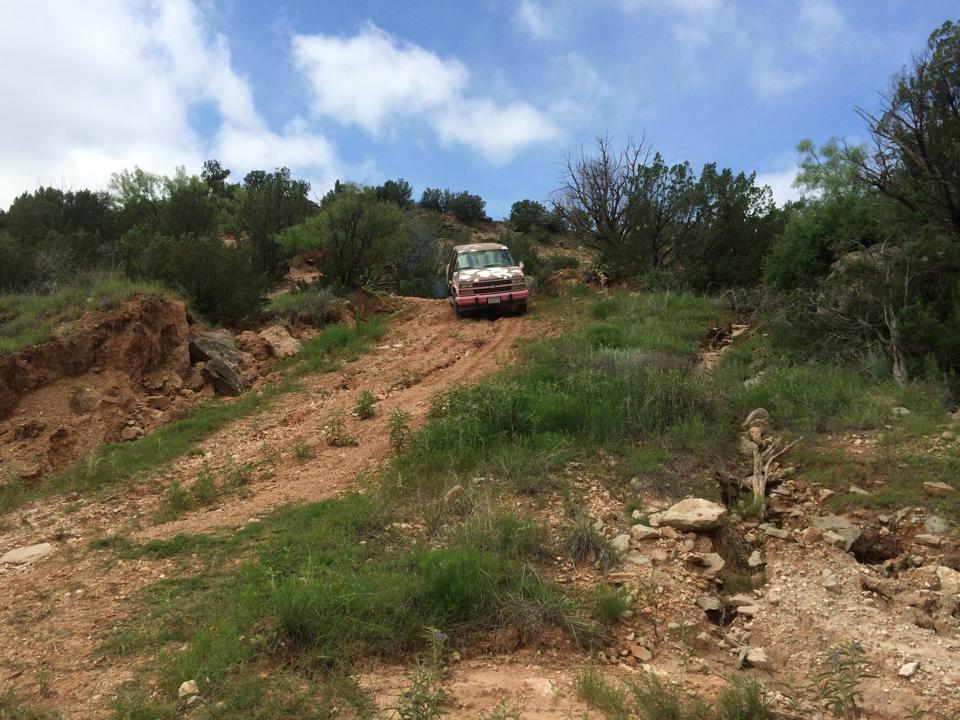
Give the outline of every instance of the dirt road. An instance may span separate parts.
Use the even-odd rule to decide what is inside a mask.
[[[0,550],[47,541],[55,544],[54,554],[30,566],[0,569],[0,684],[12,684],[27,700],[60,710],[66,718],[102,717],[121,683],[131,680],[136,667],[144,661],[98,656],[96,650],[113,627],[130,616],[130,595],[172,571],[172,562],[160,560],[117,561],[105,569],[103,554],[88,549],[91,538],[119,532],[138,540],[211,530],[216,527],[242,525],[285,504],[315,501],[336,495],[351,487],[360,473],[381,466],[391,452],[386,420],[395,407],[410,413],[412,428],[424,422],[431,397],[440,389],[475,381],[509,361],[514,343],[521,336],[543,335],[550,323],[535,316],[456,320],[444,301],[409,300],[378,347],[336,372],[304,378],[304,391],[283,396],[269,409],[224,428],[201,445],[202,455],[183,458],[156,482],[118,490],[117,495],[79,507],[63,498],[44,499],[0,518]],[[150,521],[172,481],[192,485],[205,462],[218,474],[231,462],[240,467],[249,462],[270,470],[255,475],[244,497],[228,496],[219,504],[158,526]],[[342,411],[347,431],[358,438],[358,447],[332,448],[321,436],[322,429],[337,410]],[[369,389],[378,399],[375,418],[360,422],[351,413],[359,393]],[[295,458],[293,449],[298,440],[307,443],[315,453],[308,461]]]

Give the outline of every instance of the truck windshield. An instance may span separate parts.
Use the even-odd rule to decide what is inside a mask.
[[[507,267],[515,265],[508,249],[493,249],[485,250],[471,251],[460,253],[457,258],[457,269],[461,270],[496,267]]]

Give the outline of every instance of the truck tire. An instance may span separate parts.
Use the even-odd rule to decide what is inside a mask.
[[[518,303],[516,307],[516,315],[520,316],[526,314],[528,307],[527,301],[523,301],[525,302]]]

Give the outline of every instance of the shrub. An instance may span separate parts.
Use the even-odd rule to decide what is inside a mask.
[[[290,327],[303,323],[318,327],[340,320],[347,307],[347,301],[333,293],[330,289],[314,285],[294,287],[290,292],[276,295],[270,299],[264,313],[272,321],[278,322]]]
[[[410,417],[408,413],[399,408],[395,408],[391,413],[388,420],[389,436],[391,446],[396,450],[400,450],[406,445],[410,432],[408,421]]]
[[[406,246],[396,261],[395,270],[397,293],[421,297],[436,297],[438,288],[438,284],[442,284],[440,249],[435,227],[431,224],[422,220],[415,220],[408,228]]]
[[[218,493],[218,489],[215,481],[213,472],[205,462],[200,472],[190,491],[195,503],[199,505],[209,505],[215,501]]]
[[[394,203],[379,201],[372,190],[343,186],[341,191],[325,198],[321,213],[283,232],[279,239],[280,244],[290,253],[317,250],[322,251],[319,266],[327,282],[349,288],[359,287],[379,276],[387,266],[396,261],[403,249],[405,237],[403,212]]]
[[[718,720],[767,720],[773,717],[769,699],[763,688],[756,680],[734,677],[729,685],[721,692],[717,702],[717,711]]]
[[[355,407],[355,414],[359,419],[364,420],[372,418],[375,414],[375,410],[374,406],[376,401],[375,395],[368,389],[361,392],[357,399]]]

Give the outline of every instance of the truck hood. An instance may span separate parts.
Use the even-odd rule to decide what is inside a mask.
[[[511,266],[509,267],[477,268],[458,271],[455,276],[457,280],[461,282],[465,281],[472,282],[488,280],[505,280],[523,277],[523,271],[517,266]]]

